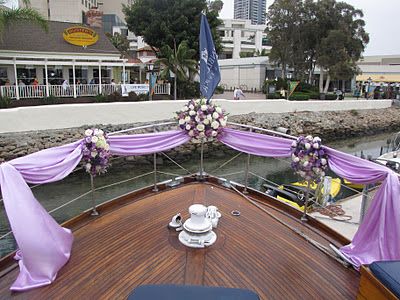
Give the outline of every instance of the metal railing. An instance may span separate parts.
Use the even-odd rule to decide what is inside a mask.
[[[45,98],[50,96],[59,97],[84,97],[96,96],[100,94],[109,95],[115,92],[122,94],[122,84],[101,84],[101,90],[99,84],[72,84],[68,85],[22,85],[18,86],[18,96],[16,92],[16,86],[0,86],[0,96],[15,99],[20,98],[18,99]],[[155,95],[170,95],[170,83],[155,84]],[[134,84],[125,84],[124,86],[129,90],[134,90],[138,93],[148,93],[149,87],[145,84],[136,85]],[[140,89],[133,89],[134,85],[140,87]]]
[[[69,199],[60,205],[49,210],[49,214],[60,213],[61,209],[72,206],[79,200],[87,198],[86,207],[83,211],[89,211],[96,212],[96,205],[110,201],[110,199],[105,199],[101,203],[95,195],[96,192],[108,190],[123,184],[135,182],[143,178],[147,178],[146,184],[140,188],[148,186],[150,182],[153,187],[153,191],[158,192],[158,185],[165,182],[172,183],[179,181],[177,178],[182,178],[180,176],[195,175],[198,169],[197,163],[190,166],[196,169],[191,171],[189,167],[185,166],[164,152],[148,156],[148,160],[152,156],[152,170],[143,171],[143,174],[138,174],[132,177],[122,179],[115,182],[97,186],[94,181],[92,185],[72,199]],[[250,189],[254,189],[259,191],[265,193],[261,184],[255,186],[250,182],[254,179],[271,184],[278,187],[283,182],[276,183],[265,176],[252,169],[252,160],[255,156],[239,152],[232,150],[235,153],[224,162],[218,163],[218,167],[212,169],[209,175],[222,179],[226,182],[230,182],[235,185],[240,185],[244,195]],[[107,135],[112,135],[142,130],[154,131],[164,129],[169,129],[177,123],[175,122],[166,122],[162,123],[140,126],[110,133]],[[294,139],[294,137],[287,134],[253,126],[228,122],[229,125],[253,131],[261,132],[272,135],[277,135]],[[176,170],[169,166],[165,171],[158,169],[157,161],[157,157],[166,158]],[[231,169],[224,173],[225,168],[239,159],[243,159],[243,163],[242,168],[231,170]],[[12,232],[10,231],[0,236],[0,244],[2,239],[11,238]],[[363,192],[366,201],[372,199],[365,189]],[[289,161],[284,159],[277,159],[283,161],[289,167]],[[125,159],[125,157],[118,157],[114,160]],[[362,205],[361,210],[365,210],[365,205]],[[130,193],[138,189],[129,190]],[[348,189],[352,189],[346,186],[342,186]],[[203,157],[201,152],[199,157]],[[202,163],[200,169],[204,167]],[[360,193],[360,191],[354,190],[356,192]],[[255,165],[259,164],[256,161]],[[77,168],[75,171],[82,168]]]

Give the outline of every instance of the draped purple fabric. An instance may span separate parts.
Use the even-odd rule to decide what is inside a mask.
[[[61,180],[70,174],[79,163],[82,157],[81,150],[82,140],[73,143],[44,150],[4,163],[0,165],[0,184],[6,212],[19,249],[15,259],[19,259],[20,273],[10,289],[16,291],[22,291],[50,284],[55,278],[60,268],[68,261],[71,252],[73,237],[71,231],[60,226],[45,210],[34,197],[27,183],[41,184]],[[112,136],[108,139],[111,153],[115,155],[140,155],[163,151],[173,148],[189,141],[190,137],[182,130],[155,133],[119,136]]]
[[[374,261],[387,260],[400,260],[400,185],[398,175],[394,172],[384,166],[326,147],[329,158],[328,162],[331,169],[338,175],[354,183],[367,184],[371,183],[382,182],[380,187],[374,197],[362,224],[359,227],[351,243],[341,248],[341,252],[359,268],[363,264],[369,264]]]
[[[287,157],[291,156],[291,145],[293,140],[265,135],[251,132],[246,132],[232,129],[228,128],[224,128],[223,132],[219,137],[219,141],[236,150],[255,155],[269,157]]]
[[[330,167],[337,175],[354,183],[367,184],[381,182],[381,186],[375,195],[367,214],[350,244],[345,246],[339,250],[358,267],[363,264],[369,264],[374,261],[385,260],[400,260],[400,182],[397,174],[384,166],[326,147],[325,148],[329,158],[328,162]],[[292,141],[288,139],[257,134],[257,133],[246,132],[225,128],[219,140],[230,147],[243,152],[261,156],[276,157],[286,157],[290,156],[290,148]]]
[[[77,166],[81,159],[81,140],[77,142],[37,152],[27,156],[15,159],[0,165],[0,184],[6,212],[19,249],[15,259],[19,259],[20,272],[16,280],[11,287],[11,290],[20,291],[47,285],[54,281],[58,271],[69,260],[73,238],[70,230],[62,227],[51,217],[35,198],[26,182],[38,184],[57,181],[65,177]]]
[[[110,146],[110,150],[113,155],[127,156],[128,155],[141,155],[148,154],[165,151],[173,148],[188,142],[190,138],[185,131],[181,130],[173,130],[156,133],[139,134],[131,135],[111,136],[107,139]]]

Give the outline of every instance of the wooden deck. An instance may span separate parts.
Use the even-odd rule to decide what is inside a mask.
[[[210,183],[189,183],[177,188],[149,195],[138,200],[125,198],[118,206],[109,205],[100,216],[90,221],[82,218],[72,224],[75,238],[71,259],[65,267],[60,271],[56,280],[52,285],[22,293],[11,293],[8,289],[17,276],[17,268],[0,278],[0,299],[125,299],[136,286],[143,284],[189,284],[245,288],[251,289],[259,294],[261,299],[355,299],[358,291],[359,275],[356,271],[346,268],[310,244],[303,238],[275,220],[264,211],[234,192]],[[177,237],[178,233],[167,228],[168,223],[174,214],[181,212],[185,220],[189,217],[188,206],[194,203],[202,203],[206,205],[216,205],[222,214],[216,233],[218,238],[215,244],[205,249],[189,249],[180,244]],[[281,212],[267,203],[263,207],[287,223],[302,229],[304,233],[326,245],[328,241],[320,235],[317,230],[304,226],[287,212]],[[329,240],[339,245],[344,242],[332,235],[327,230],[322,236],[329,236]],[[242,214],[237,218],[229,213],[233,210],[239,210]]]

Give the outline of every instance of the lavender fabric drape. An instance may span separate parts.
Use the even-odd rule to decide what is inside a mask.
[[[55,278],[59,269],[69,260],[73,237],[71,231],[60,226],[46,211],[35,198],[26,182],[38,184],[57,181],[67,176],[81,160],[81,140],[77,142],[37,152],[27,156],[15,159],[0,165],[0,184],[6,212],[15,238],[19,248],[16,258],[19,262],[20,273],[10,290],[20,291],[42,286],[51,283]]]
[[[165,151],[173,148],[188,142],[190,138],[185,131],[181,130],[173,130],[156,133],[140,134],[131,135],[111,136],[107,139],[110,146],[110,150],[113,155],[127,156],[128,155],[142,155]]]
[[[354,183],[367,184],[371,183],[382,182],[374,197],[362,224],[359,227],[351,243],[341,248],[341,252],[359,268],[363,264],[369,264],[375,261],[386,260],[400,260],[400,185],[398,175],[393,171],[383,166],[327,147],[327,151],[329,158],[329,166],[336,174]]]
[[[61,180],[71,173],[79,163],[82,157],[81,140],[77,142],[44,150],[4,163],[0,165],[0,184],[6,212],[15,238],[19,248],[16,257],[19,261],[20,273],[10,289],[16,291],[21,291],[46,285],[54,281],[58,271],[68,260],[70,256],[73,239],[71,231],[60,226],[45,210],[34,197],[27,183],[41,184]],[[176,147],[190,140],[189,136],[181,130],[156,133],[119,136],[112,136],[108,139],[111,153],[115,155],[140,155],[163,151]]]
[[[396,260],[400,259],[400,185],[398,175],[394,172],[386,167],[348,154],[326,147],[328,157],[328,162],[331,169],[339,176],[355,183],[365,184],[381,182],[381,186],[375,195],[367,214],[350,244],[345,246],[339,250],[358,267],[363,264],[368,264],[374,261],[385,260]],[[277,137],[273,137],[250,132],[246,132],[225,128],[222,135],[219,139],[221,142],[239,151],[256,155],[272,157],[289,157],[291,152],[290,147],[293,140]]]
[[[291,145],[293,140],[265,135],[251,132],[246,132],[232,129],[228,128],[224,128],[223,132],[219,137],[219,141],[236,150],[255,155],[269,157],[287,157],[291,156]]]

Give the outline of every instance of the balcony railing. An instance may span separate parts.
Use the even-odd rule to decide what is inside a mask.
[[[102,84],[100,89],[100,84],[79,84],[75,85],[66,86],[60,85],[48,85],[48,91],[45,85],[40,85],[18,86],[18,94],[17,91],[16,86],[0,86],[0,96],[15,99],[44,98],[49,96],[62,97],[80,97],[95,96],[99,94],[109,95],[115,92],[122,94],[122,84]],[[169,82],[164,84],[155,84],[155,95],[170,95],[170,86]],[[135,85],[137,84],[126,84],[125,87],[129,90],[134,90],[138,93],[148,93],[150,85],[146,84]],[[139,89],[134,87],[141,87]]]

